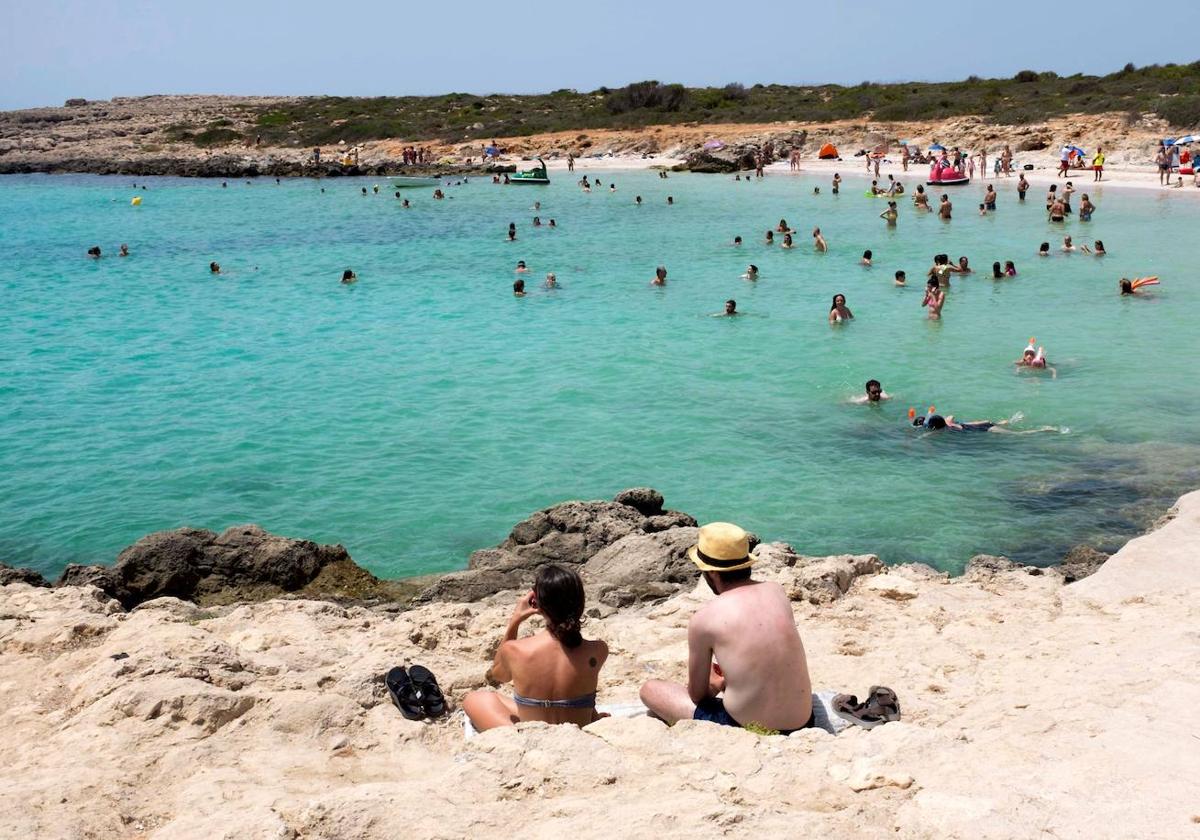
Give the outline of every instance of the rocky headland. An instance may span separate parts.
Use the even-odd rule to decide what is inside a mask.
[[[71,100],[63,106],[0,112],[0,174],[76,172],[138,176],[174,175],[193,177],[319,177],[408,174],[478,175],[515,169],[515,164],[539,155],[552,162],[568,156],[617,164],[638,160],[701,172],[727,172],[752,168],[757,153],[766,150],[782,161],[793,148],[810,162],[825,142],[837,145],[848,164],[856,151],[884,144],[895,150],[901,138],[923,138],[969,149],[1010,145],[1020,161],[1053,166],[1057,148],[1065,141],[1104,147],[1109,169],[1151,170],[1157,140],[1174,133],[1166,121],[1149,113],[1132,120],[1129,113],[1067,115],[1019,125],[996,124],[987,114],[933,120],[877,121],[870,118],[824,122],[796,122],[653,125],[624,129],[586,129],[491,138],[506,152],[500,165],[483,165],[480,142],[456,142],[398,137],[326,146],[320,163],[314,163],[309,145],[273,145],[256,141],[256,120],[264,109],[298,103],[300,98],[158,95],[97,101]],[[221,126],[229,139],[217,135],[199,146],[181,126]],[[413,144],[426,149],[433,164],[405,167],[400,152]],[[354,164],[342,165],[336,157],[357,146]]]
[[[670,729],[650,718],[605,719],[585,728],[526,725],[464,741],[459,714],[434,722],[408,722],[389,702],[381,675],[392,665],[418,663],[433,669],[452,702],[485,683],[485,672],[517,593],[547,560],[579,567],[590,595],[585,634],[607,639],[613,652],[601,681],[601,703],[631,703],[645,678],[684,676],[687,619],[709,595],[684,556],[697,524],[648,488],[634,488],[608,501],[567,502],[533,514],[496,547],[476,552],[463,572],[418,581],[383,582],[353,563],[345,548],[277,537],[251,525],[216,533],[189,528],[152,534],[122,552],[112,566],[71,566],[53,586],[29,570],[0,569],[0,721],[3,725],[0,837],[222,838],[471,837],[519,833],[524,837],[789,836],[797,833],[852,837],[1186,837],[1200,834],[1193,773],[1200,758],[1200,711],[1192,700],[1200,686],[1200,491],[1184,497],[1161,527],[1128,543],[1111,558],[1078,550],[1062,568],[1038,569],[983,555],[954,579],[921,564],[886,568],[872,555],[807,558],[784,543],[756,542],[757,574],[785,586],[806,644],[815,686],[861,694],[873,683],[897,689],[905,718],[874,730],[804,731],[786,738],[687,722]]]

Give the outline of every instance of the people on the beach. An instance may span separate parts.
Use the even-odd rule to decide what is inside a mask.
[[[960,256],[959,258],[957,267],[951,266],[951,271],[955,273],[964,274],[970,274],[974,272],[970,267],[968,258],[965,256]]]
[[[608,646],[604,641],[584,639],[581,633],[585,603],[583,583],[575,569],[549,564],[539,568],[532,590],[521,595],[513,610],[489,671],[490,681],[501,684],[511,682],[513,687],[512,699],[492,690],[474,690],[464,697],[462,707],[475,729],[484,730],[529,721],[584,726],[597,720],[596,699],[600,672],[608,656]],[[535,615],[543,620],[544,628],[531,635],[519,637],[520,626]]]
[[[833,296],[831,307],[828,318],[829,323],[834,324],[841,323],[855,318],[846,305],[846,299],[843,294],[839,293]]]
[[[1101,257],[1107,254],[1102,240],[1095,240],[1093,245],[1090,249],[1086,244],[1080,246],[1080,250],[1086,253],[1090,253],[1097,257]]]
[[[348,268],[344,270],[340,283],[345,284],[352,284],[356,282],[358,278],[352,270]]]
[[[716,597],[698,610],[688,623],[688,677],[686,685],[656,679],[643,684],[639,697],[652,713],[669,724],[690,719],[783,734],[813,725],[812,690],[804,648],[786,592],[778,583],[754,581],[750,570],[756,558],[749,551],[749,538],[744,530],[730,523],[709,523],[700,529],[698,544],[687,553]]]
[[[774,244],[774,232],[768,229],[765,233],[764,244],[769,246]]]
[[[1102,180],[1102,176],[1105,159],[1102,148],[1097,147],[1097,151],[1092,160],[1092,167],[1094,175],[1094,181],[1098,182]]]

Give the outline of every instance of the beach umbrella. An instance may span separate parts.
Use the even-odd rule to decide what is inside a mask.
[[[1069,146],[1070,150],[1075,152],[1081,156],[1087,155],[1084,150],[1077,146],[1071,145],[1073,146]]]
[[[499,154],[499,150],[494,146],[489,146],[485,148],[485,156],[496,156]]]
[[[934,143],[928,148],[932,151],[944,151],[947,149],[940,144]]]
[[[1188,135],[1175,140],[1170,144],[1175,146],[1191,144],[1197,141],[1194,135]]]

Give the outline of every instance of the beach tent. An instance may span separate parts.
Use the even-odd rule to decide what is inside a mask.
[[[829,143],[825,143],[820,149],[818,155],[819,159],[835,159],[839,157],[838,151],[836,147]]]

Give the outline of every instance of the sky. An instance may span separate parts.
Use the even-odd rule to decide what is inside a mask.
[[[0,0],[0,110],[61,104],[68,98],[104,99],[154,93],[392,95],[468,92],[476,94],[542,92],[563,88],[587,90],[647,79],[696,85],[941,80],[1011,75],[1024,68],[1063,74],[1112,72],[1126,64],[1187,63],[1200,58],[1184,4],[1164,24],[1148,4],[1145,16],[1118,0],[1069,5],[1033,0],[963,0],[955,4],[831,0],[827,3],[757,4],[710,0],[609,0],[605,3],[519,4],[462,0],[453,3],[358,0],[354,2],[183,0]]]

